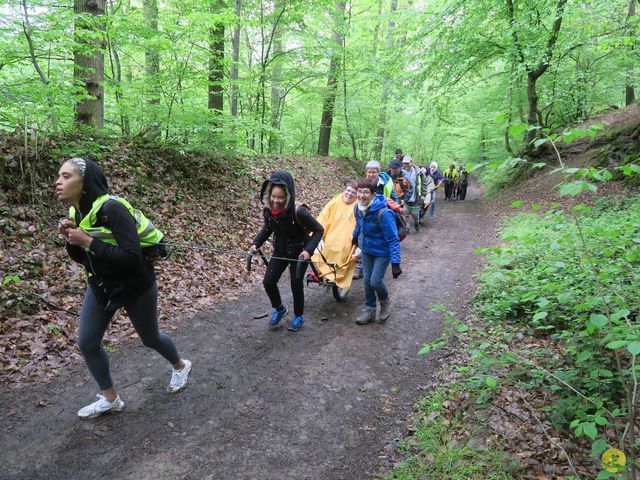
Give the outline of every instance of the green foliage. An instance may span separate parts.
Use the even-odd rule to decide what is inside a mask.
[[[489,253],[489,264],[480,279],[480,287],[475,299],[476,311],[493,326],[494,333],[484,335],[492,338],[486,357],[476,357],[479,375],[490,373],[506,362],[518,362],[533,368],[511,372],[508,381],[523,388],[550,384],[559,396],[556,405],[549,409],[549,419],[559,428],[569,429],[575,437],[586,437],[593,442],[593,450],[601,452],[606,441],[605,430],[613,428],[621,439],[620,449],[635,452],[636,439],[619,436],[626,422],[635,415],[636,406],[630,407],[628,399],[636,395],[637,357],[640,353],[640,312],[637,301],[640,293],[640,197],[601,199],[592,207],[577,205],[569,211],[554,208],[541,215],[523,213],[511,219],[501,232],[506,245]],[[525,358],[497,339],[507,337],[511,329],[521,330],[526,335],[547,336],[566,353],[560,359],[552,351],[548,356],[542,351],[534,358]],[[588,169],[576,169],[567,174],[606,178],[600,171],[593,172]],[[486,377],[487,386],[495,386],[495,382]]]
[[[527,70],[547,61],[547,70],[538,78],[539,126],[555,132],[614,106],[621,106],[626,78],[637,78],[637,66],[632,53],[637,43],[637,18],[628,18],[628,1],[567,2],[562,14],[562,27],[551,53],[547,49],[549,32],[557,15],[557,0],[530,2],[514,0],[514,16],[511,20],[505,1],[403,3],[392,13],[387,1],[375,6],[363,0],[349,1],[343,15],[331,1],[244,2],[237,15],[233,3],[196,0],[159,2],[157,31],[145,19],[140,3],[108,2],[105,17],[94,22],[104,30],[74,29],[74,25],[90,22],[88,15],[74,15],[70,4],[60,4],[47,0],[26,1],[33,57],[24,27],[25,17],[21,1],[10,0],[3,5],[0,27],[0,90],[0,129],[37,131],[42,138],[75,130],[74,107],[88,95],[74,79],[74,52],[93,53],[79,37],[100,39],[104,56],[105,128],[107,134],[182,145],[186,150],[242,153],[290,153],[315,154],[330,60],[339,59],[331,142],[332,155],[370,158],[383,131],[383,159],[391,157],[395,147],[400,146],[422,166],[433,160],[458,163],[479,162],[516,155],[526,147],[525,136],[532,130],[528,123]],[[224,57],[216,56],[208,43],[213,25],[225,29]],[[233,64],[229,40],[237,27],[241,36],[237,81],[229,76]],[[223,112],[208,109],[209,83],[223,90]],[[494,172],[501,184],[509,184],[528,172],[524,163],[519,173]],[[218,62],[225,73],[222,80],[209,81],[209,66]],[[151,76],[146,64],[148,55],[157,55],[160,69]],[[237,115],[229,110],[232,96],[238,100]],[[344,37],[343,45],[336,45],[332,31]]]
[[[426,478],[444,478],[452,480],[465,480],[476,478],[495,480],[512,478],[503,465],[503,454],[493,447],[476,446],[472,441],[460,442],[453,437],[463,424],[462,417],[457,417],[450,423],[445,420],[445,410],[444,406],[448,392],[440,387],[429,396],[422,399],[417,405],[417,416],[416,433],[398,448],[407,452],[409,456],[396,466],[386,479],[406,480]]]
[[[17,284],[21,280],[19,276],[14,274],[8,274],[3,277],[2,281],[2,285],[3,287],[13,283],[13,284]]]
[[[552,210],[541,216],[532,214],[519,214],[502,232],[502,238],[510,244],[491,256],[491,267],[484,272],[482,278],[483,287],[477,297],[483,317],[495,320],[526,320],[529,328],[556,326],[564,328],[576,322],[575,314],[601,328],[602,317],[596,309],[602,309],[597,286],[585,268],[582,247],[576,240],[579,233],[569,214],[559,210]],[[607,292],[616,292],[607,305],[609,309],[626,306],[638,291],[638,266],[637,230],[640,219],[638,197],[624,201],[601,201],[590,217],[582,219],[584,232],[588,239],[590,255],[599,267],[598,275]]]

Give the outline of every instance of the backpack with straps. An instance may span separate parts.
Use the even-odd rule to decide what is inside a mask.
[[[385,211],[390,210],[394,215],[395,221],[398,232],[398,236],[400,243],[407,237],[408,231],[408,227],[406,217],[406,212],[404,208],[400,207],[394,202],[392,204],[398,208],[394,208],[390,205],[382,208],[378,211],[377,220],[377,224],[380,225],[383,215]],[[356,218],[363,218],[364,216],[358,209],[357,204],[354,207],[354,214]]]

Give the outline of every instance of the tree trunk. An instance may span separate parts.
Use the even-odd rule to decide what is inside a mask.
[[[531,126],[538,125],[538,106],[537,83],[538,76],[535,76],[533,72],[527,72],[527,88],[528,110],[527,123]],[[526,134],[526,140],[527,146],[524,148],[529,148],[530,144],[534,141],[538,133],[536,130],[528,130]]]
[[[382,16],[383,8],[383,0],[378,0],[378,13],[376,22],[376,26],[374,28],[373,42],[372,57],[375,59],[377,55],[378,44],[379,42],[380,20]]]
[[[149,106],[149,112],[147,124],[147,136],[151,139],[158,139],[161,133],[158,121],[159,115],[159,108],[161,97],[159,73],[160,71],[160,56],[156,47],[148,44],[145,45],[145,66],[149,95],[148,93],[147,102]],[[148,40],[158,36],[158,7],[157,0],[143,0],[143,14],[145,26],[148,32]]]
[[[378,123],[378,129],[376,135],[376,141],[373,154],[375,160],[381,161],[385,135],[386,131],[386,125],[387,105],[390,87],[390,81],[387,77],[382,87],[380,113]],[[391,3],[389,13],[391,17],[389,21],[388,27],[386,47],[388,52],[393,51],[394,43],[393,34],[394,36],[395,23],[393,20],[393,15],[397,8],[398,0],[392,0]]]
[[[317,155],[322,156],[328,156],[335,101],[337,89],[337,73],[339,62],[338,58],[332,57],[330,62],[329,69],[326,92],[324,100],[320,125],[318,146],[317,151]]]
[[[130,134],[130,120],[124,109],[124,101],[122,91],[122,71],[120,58],[116,46],[108,33],[107,33],[106,37],[114,86],[114,92],[117,106],[119,111],[121,132],[124,137],[128,137]],[[110,0],[111,11],[106,13],[111,15],[115,15],[115,8],[112,0]]]
[[[105,5],[104,0],[74,0],[74,15],[89,14],[88,18],[76,17],[74,37],[77,48],[74,49],[74,82],[80,86],[89,97],[81,99],[75,106],[75,118],[76,122],[99,129],[104,128],[104,93],[103,88],[104,70],[103,39]]]
[[[351,2],[349,2],[347,27],[344,35],[344,39],[342,47],[342,70],[343,92],[343,103],[345,123],[346,129],[351,141],[352,151],[352,157],[355,161],[357,158],[357,146],[354,133],[349,120],[348,107],[347,82],[346,59],[346,37],[350,29],[351,19]]]
[[[515,61],[512,61],[510,74],[509,81],[509,105],[508,110],[507,123],[506,127],[504,131],[504,136],[505,148],[509,154],[513,156],[513,149],[510,143],[510,134],[509,132],[512,125],[513,115],[513,105],[514,87],[515,65]],[[484,139],[483,137],[485,132],[481,132],[481,143]],[[481,128],[484,129],[484,123]]]
[[[268,141],[268,153],[276,153],[280,137],[279,132],[280,123],[281,103],[283,102],[282,77],[282,61],[281,57],[283,50],[282,30],[278,24],[274,29],[272,35],[272,45],[273,51],[271,65],[271,71],[270,78],[271,82],[270,101],[270,129]],[[274,10],[278,11],[281,9],[280,2],[276,1],[274,5]]]
[[[628,106],[634,103],[635,103],[635,91],[634,87],[630,83],[630,78],[628,75],[627,80],[627,84],[625,87],[625,105]]]
[[[327,84],[320,125],[317,155],[322,156],[328,156],[333,119],[335,102],[338,84],[338,74],[340,65],[341,53],[339,49],[343,48],[344,38],[343,30],[344,28],[344,15],[346,6],[344,0],[337,0],[335,5],[336,11],[336,23],[334,32],[332,39],[334,44],[329,67]]]
[[[209,71],[208,82],[208,109],[220,114],[223,112],[223,97],[224,93],[223,89],[224,73],[224,24],[218,23],[211,27],[209,31],[210,39],[209,46],[210,50],[209,63],[208,67]],[[222,7],[221,1],[211,2],[211,10],[213,14]]]
[[[516,83],[517,101],[518,115],[521,123],[525,123],[525,118],[523,102],[523,98],[522,73],[518,73],[517,76]]]
[[[633,73],[633,67],[628,67],[627,72],[626,82],[625,89],[625,105],[628,106],[635,102],[635,91],[634,86],[632,82]],[[627,17],[627,23],[628,25],[633,22],[631,21],[636,14],[636,0],[631,0],[629,5]],[[628,26],[630,36],[634,36],[635,32],[635,28]],[[633,57],[634,47],[632,44],[630,47],[630,57]]]
[[[236,117],[238,114],[238,87],[237,83],[238,79],[239,54],[240,50],[240,35],[241,29],[240,25],[241,7],[241,0],[235,0],[235,25],[232,36],[232,61],[230,69],[230,78],[231,82],[230,91],[230,112],[232,117]]]
[[[535,68],[528,63],[525,56],[525,50],[520,41],[516,24],[515,11],[513,0],[506,0],[507,7],[510,23],[512,41],[515,48],[517,61],[523,66],[527,73],[528,124],[531,126],[542,126],[539,109],[538,108],[537,81],[549,68],[562,23],[565,6],[568,0],[557,0],[554,21],[547,39],[544,53],[542,58],[535,67]],[[531,144],[538,134],[537,130],[531,129],[526,132],[526,150],[533,148]]]

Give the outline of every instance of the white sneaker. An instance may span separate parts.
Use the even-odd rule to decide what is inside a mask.
[[[108,402],[104,396],[100,394],[96,394],[99,400],[80,409],[77,413],[79,417],[85,419],[97,417],[105,413],[113,413],[122,411],[125,405],[118,395],[113,402]]]
[[[184,367],[180,370],[173,370],[172,375],[169,386],[167,388],[168,392],[173,393],[179,392],[185,388],[187,383],[189,374],[192,368],[192,362],[185,359],[184,362]]]

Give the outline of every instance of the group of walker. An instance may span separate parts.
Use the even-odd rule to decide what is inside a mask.
[[[459,165],[456,170],[456,164],[450,164],[449,169],[444,172],[444,175],[447,181],[445,185],[445,200],[465,200],[468,187],[468,173],[466,169],[463,165]]]
[[[267,264],[263,285],[273,309],[268,325],[276,328],[290,312],[282,301],[278,287],[280,276],[289,267],[293,304],[293,318],[286,324],[289,331],[299,331],[304,323],[304,278],[307,265],[313,261],[315,278],[327,276],[333,285],[345,292],[349,290],[353,278],[363,278],[365,300],[363,310],[355,320],[360,326],[375,321],[379,303],[378,321],[385,322],[391,315],[388,291],[383,278],[390,264],[393,278],[401,275],[400,241],[395,210],[404,207],[413,221],[414,230],[419,231],[426,211],[433,218],[437,187],[448,182],[434,162],[427,168],[414,166],[412,159],[398,150],[388,173],[382,172],[378,161],[369,161],[366,166],[366,178],[345,182],[344,190],[327,204],[316,220],[304,205],[297,205],[293,176],[287,172],[275,172],[262,185],[260,196],[263,206],[263,225],[250,246],[249,255],[257,255],[262,245],[273,235],[273,253]],[[140,212],[123,199],[109,194],[106,177],[94,161],[82,158],[71,158],[61,166],[55,186],[56,198],[70,206],[69,215],[58,223],[58,232],[64,237],[68,256],[85,267],[88,286],[81,309],[78,342],[88,368],[101,390],[98,400],[78,410],[80,418],[93,418],[105,413],[123,411],[124,405],[111,379],[108,357],[101,344],[107,327],[117,310],[124,307],[143,344],[161,354],[173,367],[168,391],[175,394],[186,387],[192,363],[180,356],[171,338],[159,331],[157,305],[158,291],[153,261],[162,249],[162,233]]]
[[[270,327],[279,326],[290,310],[283,304],[277,284],[284,270],[289,266],[294,313],[287,325],[289,331],[299,331],[304,323],[304,281],[306,268],[309,263],[314,267],[309,279],[319,283],[327,282],[339,292],[348,292],[353,278],[363,278],[365,300],[363,310],[355,320],[360,326],[375,321],[376,317],[383,323],[391,316],[388,290],[384,282],[384,276],[390,264],[393,278],[401,276],[400,234],[397,223],[397,210],[410,219],[415,231],[419,232],[426,216],[434,218],[437,188],[451,182],[438,169],[437,162],[432,162],[428,168],[415,166],[411,157],[397,149],[387,172],[383,172],[378,161],[369,161],[365,168],[366,177],[358,181],[347,180],[342,193],[334,197],[324,208],[316,221],[304,205],[296,205],[294,180],[288,172],[276,172],[262,184],[260,196],[263,206],[263,226],[250,247],[249,254],[254,256],[272,233],[274,249],[272,259],[268,262],[263,284],[273,309],[269,322]],[[341,299],[340,294],[334,290],[334,297]]]

